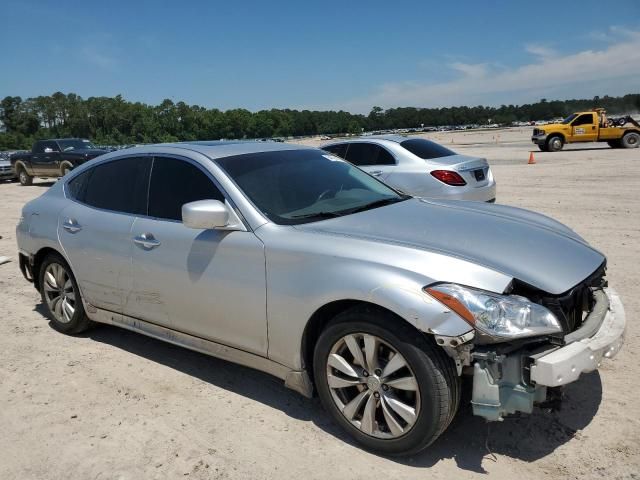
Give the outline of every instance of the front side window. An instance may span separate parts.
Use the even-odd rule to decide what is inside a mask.
[[[151,157],[132,157],[112,161],[100,164],[69,181],[69,193],[79,195],[76,199],[81,202],[93,207],[122,213],[142,215],[146,214],[146,198],[149,172],[151,164]],[[87,178],[83,177],[87,173]]]
[[[406,198],[379,181],[338,157],[320,150],[310,149],[255,153],[222,158],[216,160],[254,205],[268,218],[276,224],[291,225],[311,222],[327,218],[341,216],[401,201]]]
[[[385,149],[375,144],[362,142],[364,143],[349,143],[346,156],[346,160],[358,166],[391,165],[395,164],[395,161],[392,155]]]
[[[187,203],[200,200],[218,200],[224,202],[224,196],[209,177],[201,170],[192,164],[182,160],[172,158],[156,157],[154,159],[149,187],[149,196],[148,215],[156,218],[169,220],[182,221],[182,206]]]
[[[457,154],[451,150],[436,143],[425,139],[414,138],[402,141],[400,145],[407,150],[422,159],[432,159],[455,155]]]
[[[593,114],[582,114],[574,121],[572,125],[574,126],[587,125],[593,124]]]

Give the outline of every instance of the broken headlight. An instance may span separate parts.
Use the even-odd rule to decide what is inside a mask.
[[[515,295],[502,295],[462,286],[455,284],[440,284],[424,288],[424,291],[432,296],[459,315],[479,331],[492,337],[497,337],[508,339],[562,333],[562,328],[557,318],[546,308],[530,301],[524,297]]]

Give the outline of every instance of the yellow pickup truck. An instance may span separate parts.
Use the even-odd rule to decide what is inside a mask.
[[[640,124],[629,116],[616,119],[608,119],[604,109],[596,109],[589,111],[573,113],[560,123],[552,124],[536,127],[533,132],[532,141],[543,151],[560,151],[567,143],[590,142],[607,142],[611,148],[637,148],[640,144]]]

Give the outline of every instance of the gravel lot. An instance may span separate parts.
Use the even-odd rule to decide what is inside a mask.
[[[530,128],[497,131],[442,133],[428,135],[460,152],[484,156],[491,162],[498,182],[498,202],[539,211],[566,223],[609,256],[609,282],[622,295],[628,322],[625,348],[616,359],[568,388],[561,412],[540,412],[488,425],[463,406],[449,430],[427,451],[413,458],[389,459],[367,453],[351,443],[324,414],[317,400],[308,400],[286,389],[281,382],[267,375],[109,326],[98,327],[82,337],[67,337],[50,329],[37,293],[22,277],[18,269],[14,230],[23,203],[41,194],[51,183],[39,181],[29,188],[10,183],[0,184],[0,255],[10,256],[14,262],[0,266],[0,288],[4,314],[0,326],[0,479],[23,479],[260,478],[474,478],[488,473],[498,478],[577,478],[640,479],[639,329],[635,320],[640,312],[638,271],[640,227],[640,150],[614,150],[594,144],[571,146],[559,153],[535,152],[537,165],[528,165]]]

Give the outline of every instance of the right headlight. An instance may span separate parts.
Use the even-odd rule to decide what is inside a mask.
[[[438,284],[430,287],[425,287],[424,291],[429,294],[459,315],[479,331],[493,337],[509,339],[561,333],[562,328],[557,318],[546,308],[530,301],[524,297],[515,295],[502,295],[453,284]]]

